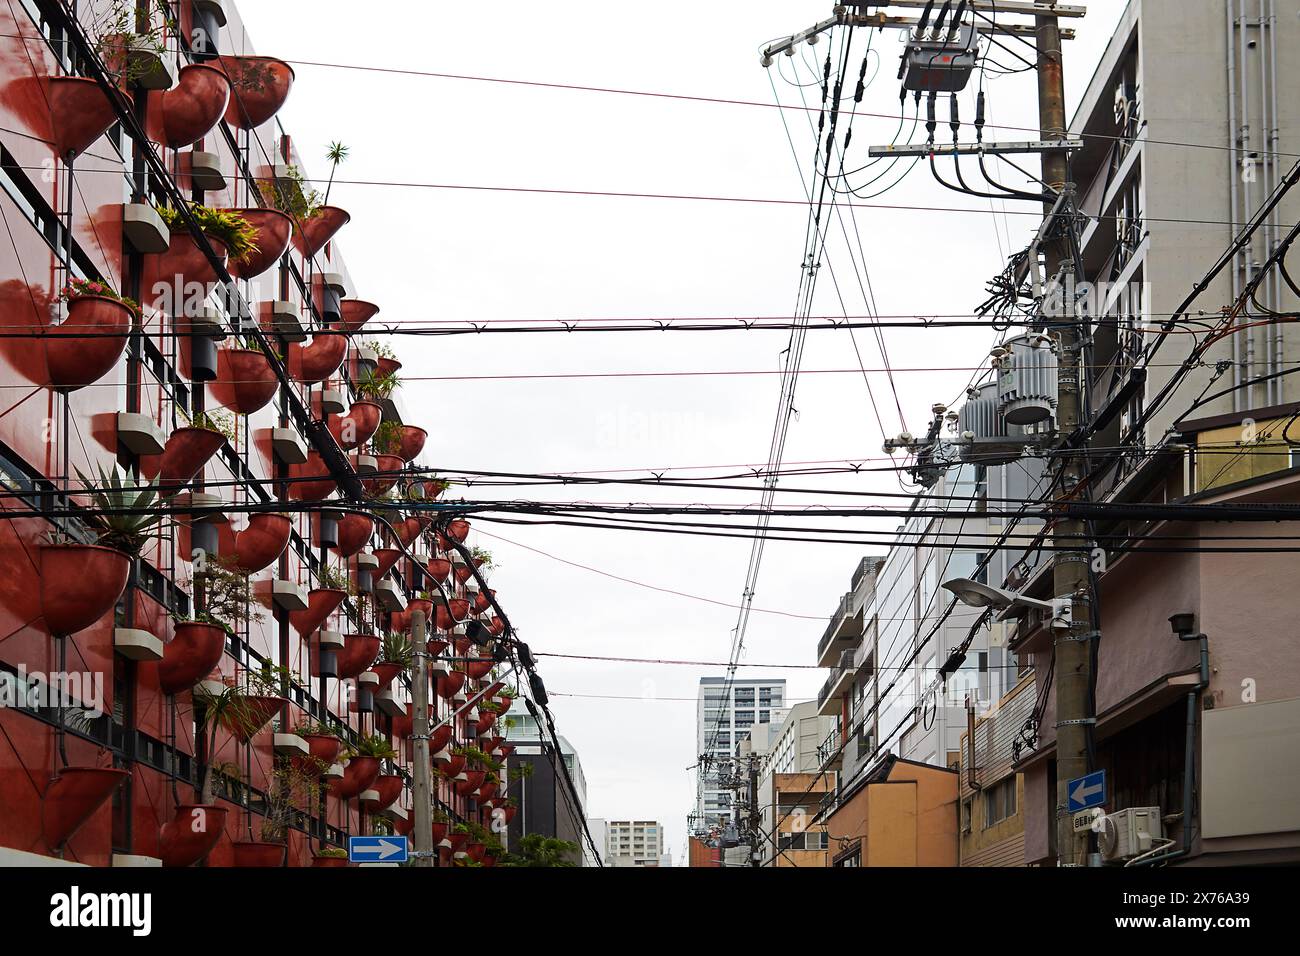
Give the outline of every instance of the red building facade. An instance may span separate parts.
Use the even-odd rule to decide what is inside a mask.
[[[406,417],[391,378],[401,364],[361,336],[378,307],[361,298],[335,241],[350,216],[315,197],[291,140],[274,117],[296,80],[288,63],[254,55],[236,9],[206,0],[82,2],[77,23],[53,0],[21,0],[0,8],[0,206],[6,230],[0,248],[0,456],[6,520],[0,522],[0,808],[0,847],[104,867],[140,857],[176,865],[305,865],[352,834],[411,828],[411,677],[401,644],[417,607],[431,619],[435,832],[440,864],[493,861],[492,822],[507,816],[502,717],[511,700],[491,655],[505,624],[465,539],[468,523],[429,506],[446,488],[418,464],[427,433]],[[124,517],[86,489],[114,471],[156,491],[144,510],[162,515],[136,556],[104,546],[103,519]],[[235,231],[256,247],[241,257],[217,210],[242,214]],[[267,818],[287,822],[284,838],[265,838]],[[397,757],[374,757],[373,735],[392,745]],[[60,687],[77,706],[46,706]],[[211,803],[203,804],[202,780],[214,769]],[[140,302],[137,315],[117,295]]]

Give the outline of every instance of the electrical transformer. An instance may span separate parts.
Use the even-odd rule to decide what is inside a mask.
[[[999,410],[998,383],[992,381],[968,391],[968,400],[959,412],[957,427],[959,438],[960,457],[964,462],[991,466],[1008,463],[1022,456],[1024,446],[1020,428],[1015,426],[1007,427]]]
[[[973,24],[962,24],[951,31],[940,26],[930,38],[911,37],[902,58],[899,74],[904,90],[918,92],[956,92],[964,89],[977,62],[979,47],[978,37]]]
[[[1027,334],[1006,341],[1002,346],[1007,352],[998,361],[997,393],[1000,413],[1008,425],[1032,425],[1052,417],[1056,409],[1058,368],[1056,355],[1045,337],[1037,334]]]

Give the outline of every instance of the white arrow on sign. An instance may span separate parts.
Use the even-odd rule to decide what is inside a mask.
[[[377,852],[380,861],[389,857],[403,852],[404,848],[403,844],[390,842],[386,840],[380,840],[375,846],[355,847],[353,851],[354,855],[369,855]]]
[[[1086,802],[1089,797],[1100,794],[1104,791],[1104,783],[1098,782],[1090,786],[1085,786],[1086,782],[1086,778],[1082,778],[1071,791],[1069,796],[1069,800],[1077,804]]]

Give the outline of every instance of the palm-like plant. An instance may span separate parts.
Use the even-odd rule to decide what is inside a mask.
[[[327,204],[337,168],[340,163],[346,160],[350,148],[340,142],[336,141],[329,144],[326,157],[331,164],[330,174],[323,202]]]
[[[372,370],[353,383],[353,388],[359,398],[375,400],[384,400],[390,396],[400,383],[396,374],[381,375]]]
[[[414,664],[414,645],[410,638],[400,633],[387,633],[384,638],[380,661],[398,664],[406,671],[410,671]]]
[[[115,467],[109,473],[100,468],[98,485],[78,470],[78,475],[89,493],[94,510],[85,516],[84,520],[96,534],[97,544],[136,556],[148,540],[156,536],[152,531],[163,518],[160,512],[151,510],[158,497],[156,489],[152,484],[142,483],[133,478],[121,476]]]

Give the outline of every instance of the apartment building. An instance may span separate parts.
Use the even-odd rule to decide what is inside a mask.
[[[1143,430],[1135,424],[1187,355],[1191,336],[1173,335],[1142,377],[1129,374],[1143,345],[1139,325],[1158,326],[1229,248],[1238,228],[1258,211],[1300,149],[1299,104],[1283,92],[1299,81],[1300,20],[1282,4],[1244,0],[1131,0],[1071,123],[1071,130],[1092,135],[1071,166],[1085,212],[1118,217],[1089,225],[1082,240],[1085,274],[1108,287],[1095,314],[1120,321],[1096,330],[1096,361],[1105,369],[1092,382],[1094,409],[1119,401],[1122,411],[1094,440],[1101,448],[1131,439],[1140,448],[1092,482],[1094,501],[1156,504],[1295,501],[1298,461],[1284,433],[1300,405],[1291,376],[1277,374],[1295,362],[1295,341],[1284,323],[1255,324],[1216,343]],[[1094,768],[1106,774],[1100,833],[1057,846],[1056,701],[1052,683],[1052,634],[1037,615],[1022,616],[1009,636],[1009,647],[1033,665],[1042,706],[1015,767],[1023,777],[1024,861],[1031,864],[1080,863],[1092,852],[1111,865],[1293,862],[1300,851],[1300,816],[1290,795],[1300,763],[1300,674],[1287,637],[1292,600],[1287,562],[1260,550],[1261,526],[1249,522],[1151,521],[1099,522],[1097,535],[1176,535],[1190,541],[1238,535],[1224,552],[1190,549],[1179,553],[1133,552],[1111,544],[1095,585],[1100,618],[1095,670]],[[1288,196],[1193,306],[1210,317],[1234,299],[1276,247],[1283,226],[1300,218],[1300,196]],[[1298,301],[1279,276],[1268,277],[1249,312],[1294,311]],[[1050,566],[1031,574],[1022,590],[1040,598],[1051,591]],[[1295,534],[1294,521],[1268,524],[1270,534]],[[1118,840],[1140,818],[1140,840]]]
[[[813,821],[826,794],[834,791],[835,772],[820,773],[819,747],[835,726],[834,718],[818,715],[816,701],[804,701],[789,708],[759,752],[762,756],[758,777],[756,802],[760,810],[762,832],[766,835],[759,848],[763,865],[786,866],[823,866],[826,847],[825,827]]]
[[[968,707],[968,729],[962,736],[958,763],[960,811],[959,865],[965,867],[1024,866],[1024,787],[1022,775],[1016,772],[1015,763],[1023,748],[1024,734],[1033,724],[1038,689],[1031,670],[991,709],[979,714],[973,700]]]
[[[697,753],[705,758],[697,772],[697,803],[695,815],[695,830],[706,830],[732,821],[731,791],[720,785],[720,766],[732,764],[738,743],[757,725],[767,725],[784,710],[786,683],[784,679],[737,679],[729,681],[726,677],[706,677],[700,679],[697,698]]]
[[[539,834],[572,842],[580,848],[581,866],[596,866],[600,865],[587,841],[587,790],[585,774],[577,751],[565,736],[558,735],[558,750],[530,714],[516,715],[506,731],[506,742],[511,748],[517,779],[511,782],[511,798],[516,809],[507,826],[508,845],[513,846],[526,834]],[[561,765],[574,784],[571,791]],[[605,845],[593,835],[597,848]]]
[[[611,865],[628,865],[644,867],[656,867],[661,866],[666,843],[662,826],[656,821],[610,820],[607,824],[606,860]]]

